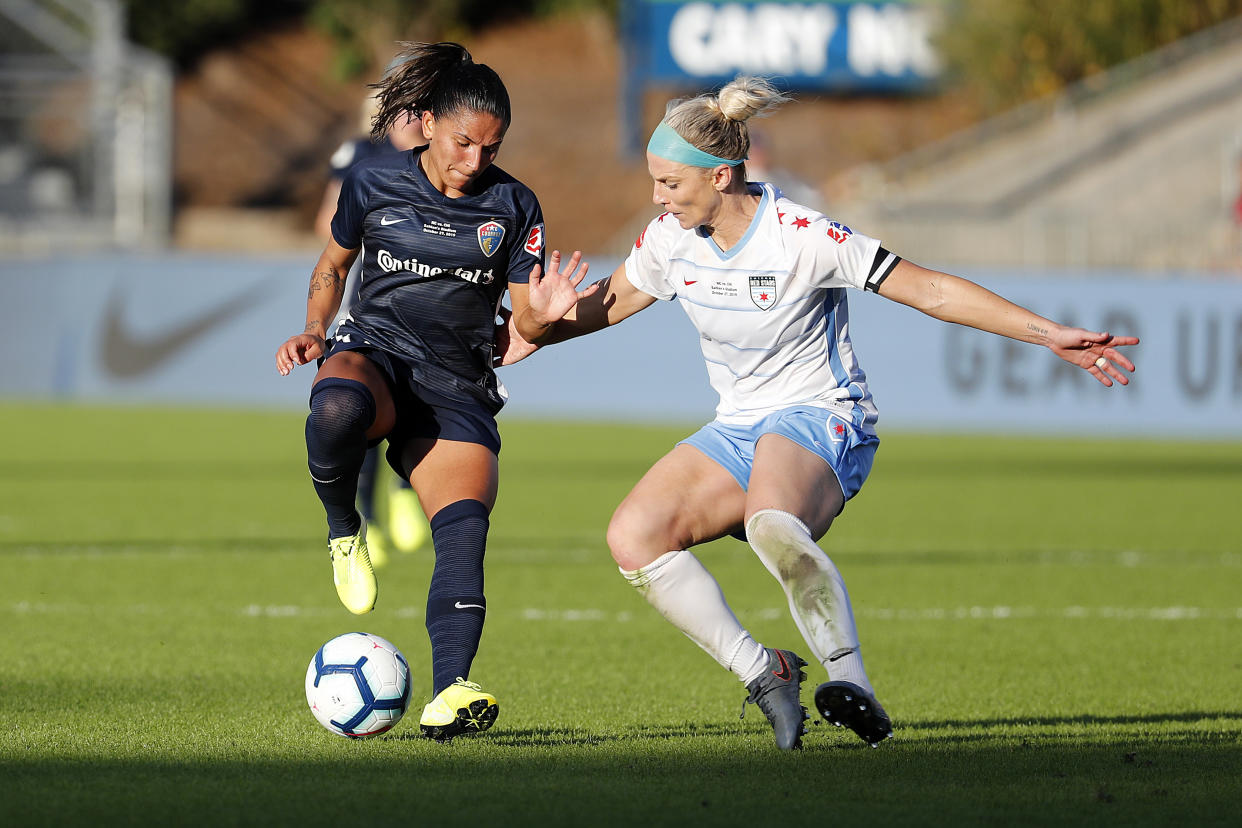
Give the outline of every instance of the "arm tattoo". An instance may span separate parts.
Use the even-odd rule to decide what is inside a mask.
[[[325,270],[318,270],[312,274],[308,296],[309,300],[317,292],[322,289],[330,289],[338,293],[343,291],[344,280],[335,266],[330,266]]]
[[[307,323],[303,332],[305,333],[317,335],[321,335],[321,324],[319,320],[314,320]]]
[[[1048,335],[1048,330],[1035,323],[1028,323],[1026,327],[1028,330],[1045,337]]]

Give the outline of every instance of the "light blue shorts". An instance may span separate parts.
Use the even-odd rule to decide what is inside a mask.
[[[825,460],[835,473],[847,501],[857,493],[869,474],[879,442],[877,435],[862,430],[835,410],[808,406],[796,406],[772,413],[753,425],[727,425],[714,420],[681,442],[691,445],[719,464],[747,491],[756,444],[760,437],[769,433],[781,435]]]

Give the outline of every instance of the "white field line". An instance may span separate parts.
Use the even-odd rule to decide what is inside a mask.
[[[1144,607],[1099,606],[1038,607],[997,605],[917,608],[859,608],[855,614],[862,619],[884,621],[994,621],[1035,619],[1090,620],[1108,619],[1161,621],[1242,620],[1242,608],[1208,608],[1184,606]],[[104,612],[117,612],[129,615],[201,616],[218,615],[229,611],[219,608],[188,609],[184,604],[174,607],[143,604],[117,606],[69,602],[18,601],[2,607],[15,615],[65,615]],[[516,612],[518,620],[532,622],[550,622],[625,623],[635,620],[636,614],[630,611],[611,611],[595,608],[562,609],[528,607]],[[269,619],[319,617],[340,614],[337,607],[250,604],[231,612],[244,617]],[[776,620],[788,615],[784,607],[738,612],[743,619]],[[392,611],[396,617],[404,619],[421,619],[425,613],[422,607],[404,606]]]

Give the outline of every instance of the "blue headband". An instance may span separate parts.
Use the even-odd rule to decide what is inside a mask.
[[[699,167],[712,168],[722,164],[732,167],[741,164],[745,159],[732,160],[721,158],[694,147],[665,122],[661,121],[653,132],[647,147],[647,151],[661,158],[683,164]]]

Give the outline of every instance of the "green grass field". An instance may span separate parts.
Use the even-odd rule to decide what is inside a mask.
[[[757,708],[738,720],[744,688],[647,606],[619,577],[602,540],[610,510],[685,428],[503,423],[502,498],[493,516],[488,557],[488,624],[473,676],[501,699],[501,719],[486,735],[445,746],[418,739],[417,718],[430,690],[423,604],[432,561],[427,550],[397,559],[380,573],[380,604],[371,616],[355,619],[337,603],[326,554],[322,516],[306,475],[300,414],[0,405],[0,793],[5,823],[587,825],[1040,824],[1237,825],[1242,772],[1242,444],[886,436],[870,481],[824,541],[850,586],[870,673],[896,725],[896,737],[874,751],[841,729],[811,725],[802,752],[780,755]],[[402,647],[416,677],[411,713],[388,735],[359,743],[330,736],[309,715],[301,689],[307,661],[324,640],[353,628],[378,633]],[[761,641],[805,652],[777,587],[742,543],[725,539],[700,550],[744,622]],[[824,673],[809,667],[805,702]]]

